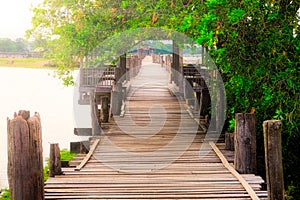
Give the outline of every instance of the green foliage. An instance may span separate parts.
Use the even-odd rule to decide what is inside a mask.
[[[72,153],[68,150],[66,149],[64,149],[60,151],[61,160],[65,161],[69,161],[75,159],[73,158],[77,155],[76,153]]]
[[[49,176],[49,164],[47,164],[44,168],[44,182],[46,182],[48,180]]]
[[[279,119],[283,122],[282,138],[285,180],[286,186],[291,185],[294,179],[294,190],[293,194],[295,199],[300,199],[300,184],[298,180],[300,179],[299,141],[300,137],[299,129],[300,121],[300,97],[299,72],[300,68],[299,51],[299,26],[296,12],[299,8],[299,2],[257,1],[251,1],[247,0],[239,1],[226,1],[208,0],[203,6],[200,12],[192,14],[201,20],[196,21],[197,26],[191,30],[184,21],[179,27],[179,29],[194,36],[197,41],[211,49],[210,53],[215,61],[224,78],[228,104],[227,119],[233,119],[235,112],[250,112],[251,108],[255,107],[259,125],[265,120],[272,119]],[[259,143],[262,144],[262,128],[258,126],[258,133]],[[228,121],[230,131],[233,129],[233,120]]]
[[[230,121],[229,119],[229,126],[227,131],[231,133],[234,132],[235,126],[235,119],[231,119]]]
[[[47,181],[49,177],[49,172],[50,160],[48,157],[46,160],[46,165],[45,165],[43,170],[44,176],[44,182],[46,182]]]
[[[232,10],[234,11],[229,12],[227,16],[230,23],[234,25],[234,24],[238,24],[239,22],[243,17],[245,13],[245,11],[240,8],[236,9]]]
[[[7,189],[6,188],[2,194],[1,200],[10,200],[11,198],[10,193],[11,192]]]

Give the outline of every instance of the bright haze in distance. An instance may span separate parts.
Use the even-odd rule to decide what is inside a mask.
[[[44,0],[0,0],[0,38],[11,38],[9,39],[25,38],[25,31],[31,28],[31,19],[33,15],[31,8],[32,8],[36,6]]]

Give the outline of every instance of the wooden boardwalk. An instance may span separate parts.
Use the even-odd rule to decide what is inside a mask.
[[[191,118],[183,101],[170,94],[168,86],[168,75],[160,65],[152,64],[143,66],[139,75],[132,83],[131,91],[126,102],[125,117],[115,117],[115,121],[106,125],[105,134],[100,139],[94,150],[88,162],[80,166],[76,172],[72,169],[66,169],[63,175],[48,179],[45,188],[46,199],[252,199],[266,199],[267,195],[266,191],[261,191],[260,184],[264,181],[259,177],[251,174],[239,176],[222,156],[216,146],[212,143],[202,143],[205,134],[195,121]],[[221,150],[224,145],[219,144],[217,145]]]

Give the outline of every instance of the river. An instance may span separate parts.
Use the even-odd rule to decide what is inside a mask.
[[[50,143],[59,143],[61,149],[65,148],[69,149],[69,142],[81,140],[83,139],[73,135],[73,131],[74,127],[78,127],[78,122],[80,127],[88,127],[89,121],[89,111],[88,106],[80,106],[80,107],[72,102],[77,102],[76,91],[78,91],[76,88],[63,86],[62,81],[52,77],[53,71],[44,69],[7,68],[3,67],[0,67],[0,130],[0,188],[8,188],[7,177],[7,117],[12,118],[14,113],[21,109],[30,110],[32,116],[36,110],[40,113],[42,125],[43,151],[44,158],[48,157],[49,153]],[[74,114],[79,112],[83,115],[80,117],[86,120],[82,123],[74,119]]]

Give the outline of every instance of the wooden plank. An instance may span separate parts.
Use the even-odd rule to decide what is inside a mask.
[[[210,145],[219,157],[224,165],[239,181],[243,186],[250,196],[252,200],[259,200],[259,198],[255,192],[251,187],[239,173],[231,166],[223,155],[217,147],[213,142],[209,142]]]
[[[89,152],[86,156],[82,161],[79,166],[78,165],[75,169],[75,171],[80,171],[87,163],[90,159],[94,152],[100,141],[100,139],[96,139],[91,147]]]

